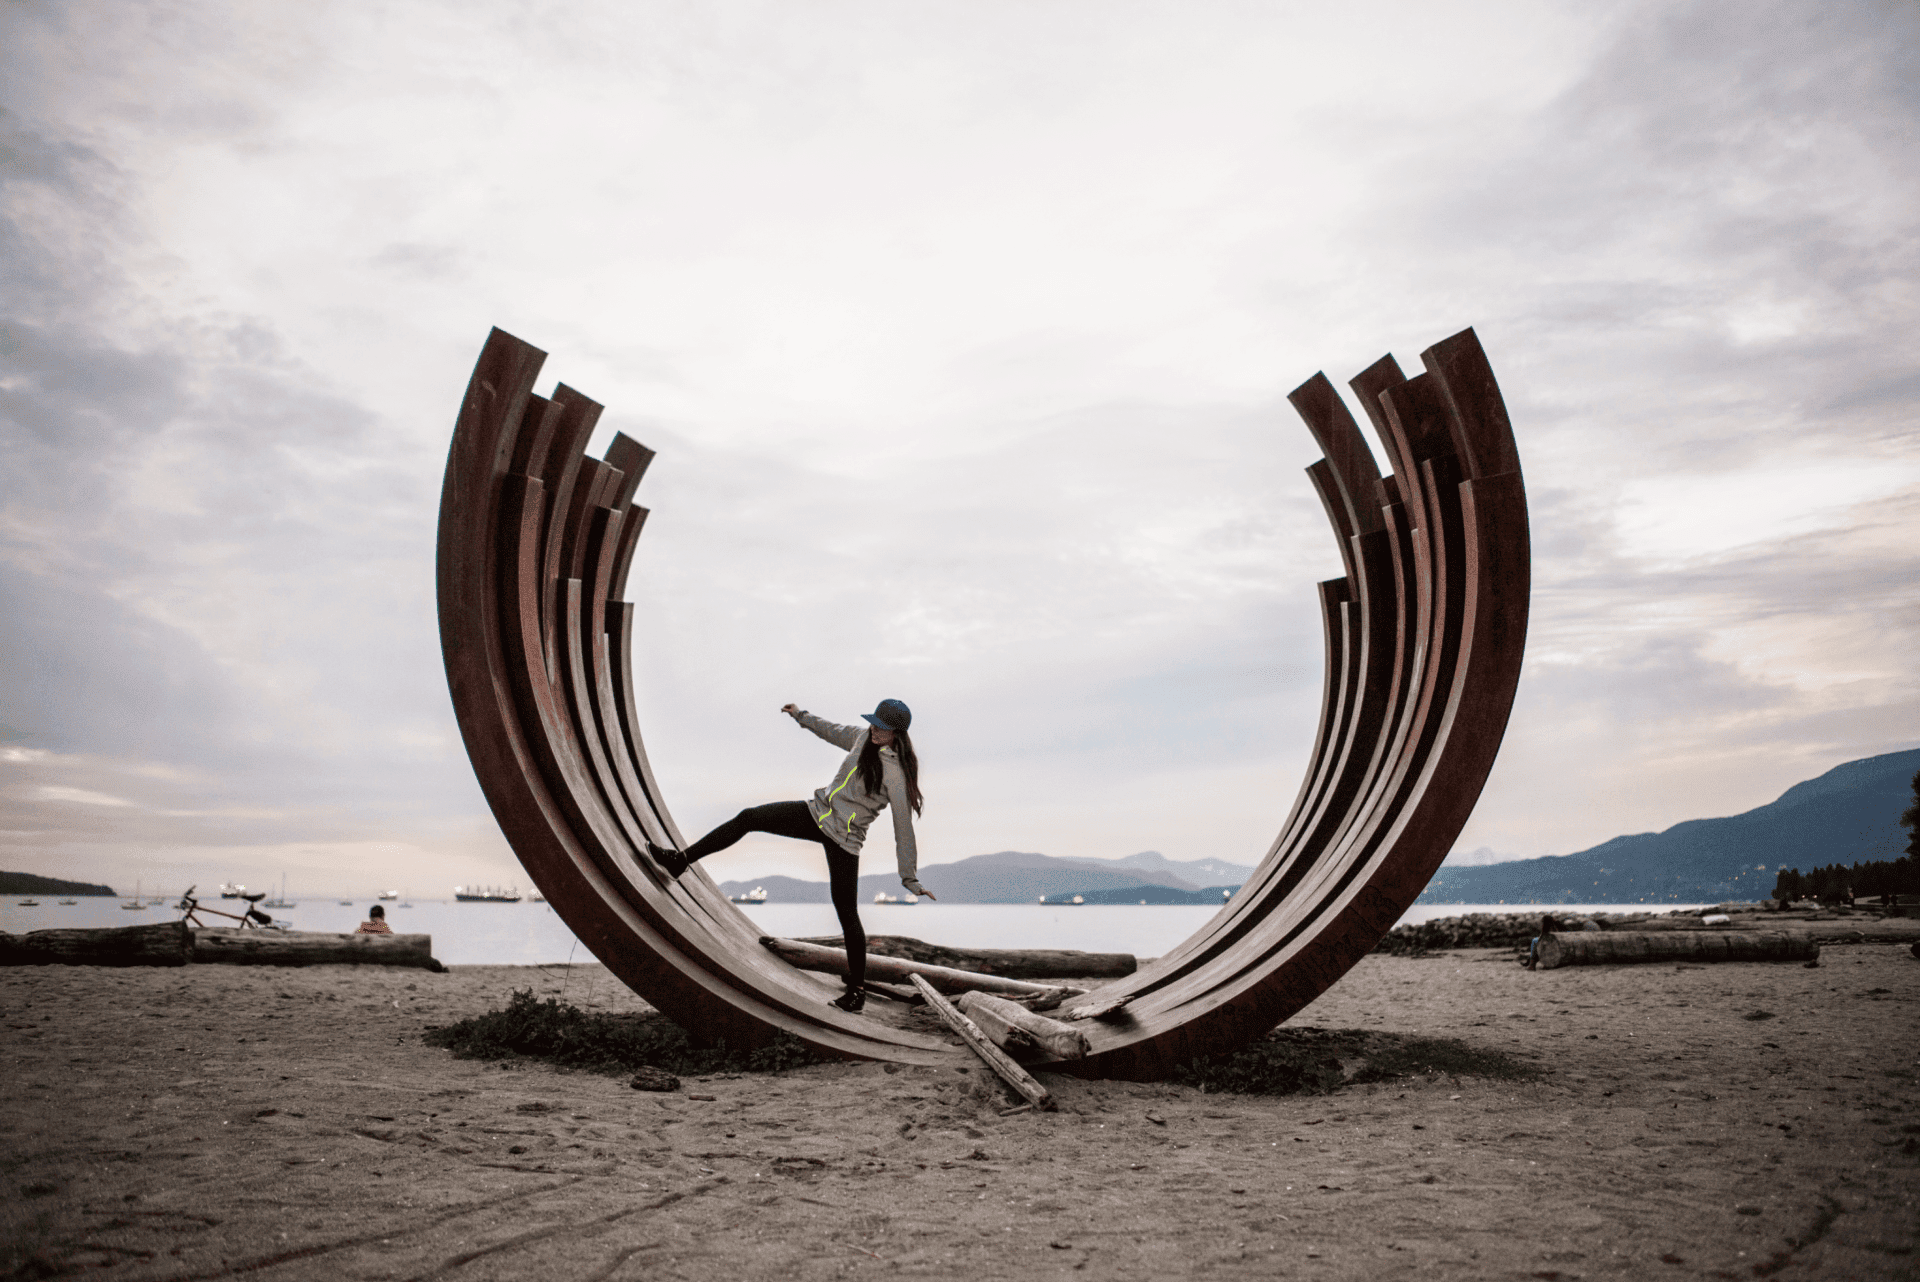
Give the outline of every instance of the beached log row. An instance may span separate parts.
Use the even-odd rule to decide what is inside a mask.
[[[1717,922],[1691,913],[1655,913],[1651,912],[1567,914],[1545,904],[1528,912],[1464,914],[1395,928],[1376,945],[1375,952],[1407,956],[1454,949],[1513,949],[1524,954],[1533,939],[1546,933],[1683,933],[1726,931],[1786,930],[1826,943],[1880,942],[1903,943],[1920,939],[1920,920],[1884,919],[1875,913],[1829,913],[1764,911],[1758,904],[1718,904],[1713,913],[1730,919]]]
[[[301,966],[325,964],[377,965],[440,971],[446,968],[432,956],[430,934],[368,934],[202,928],[194,930],[194,962],[238,965]]]
[[[1103,984],[1085,1004],[1128,1016],[1089,1024],[1092,1051],[1074,1067],[1092,1076],[1156,1077],[1198,1054],[1231,1051],[1303,1008],[1367,954],[1427,885],[1472,812],[1503,735],[1523,659],[1530,586],[1528,517],[1517,446],[1492,368],[1470,328],[1429,347],[1412,378],[1385,356],[1350,382],[1386,453],[1387,474],[1329,379],[1316,374],[1289,397],[1326,456],[1307,471],[1322,500],[1346,574],[1319,586],[1327,665],[1316,741],[1292,813],[1234,900],[1177,950]],[[673,879],[644,855],[648,842],[685,849],[641,742],[631,654],[637,635],[664,622],[653,603],[622,600],[646,510],[632,501],[654,452],[618,433],[601,459],[585,455],[603,407],[563,385],[546,398],[532,391],[546,354],[496,329],[478,359],[458,416],[442,490],[437,584],[441,636],[452,701],[476,775],[509,844],[559,916],[617,977],[680,1025],[751,1047],[788,1033],[822,1054],[948,1065],[956,1052],[947,1041],[832,1008],[816,983],[758,942],[762,932],[697,869]]]
[[[343,934],[250,929],[192,928],[182,921],[119,928],[43,930],[19,936],[0,934],[0,965],[182,966],[190,963],[287,966],[338,964],[397,966],[439,971],[445,968],[432,957],[430,934]]]
[[[1476,913],[1436,919],[1413,925],[1397,926],[1382,939],[1373,951],[1398,955],[1416,955],[1430,951],[1489,948],[1516,948],[1525,951],[1531,940],[1542,933],[1543,920],[1552,919],[1555,931],[1602,931],[1612,929],[1660,929],[1659,920],[1653,913],[1556,915],[1549,906],[1522,913]],[[1672,928],[1700,928],[1697,917],[1669,918]]]

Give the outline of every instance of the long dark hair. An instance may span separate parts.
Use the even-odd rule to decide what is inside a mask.
[[[918,784],[918,761],[910,738],[906,731],[895,730],[893,744],[904,772],[910,806],[915,816],[922,812],[924,799]],[[874,743],[869,733],[857,766],[863,790],[873,795],[884,795],[884,778],[879,746]]]

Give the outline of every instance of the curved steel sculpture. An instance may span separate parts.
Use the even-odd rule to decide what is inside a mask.
[[[1351,381],[1393,467],[1384,477],[1334,386],[1318,374],[1289,397],[1326,455],[1309,469],[1339,543],[1347,575],[1319,586],[1327,649],[1323,702],[1312,759],[1291,814],[1252,880],[1191,940],[1097,995],[1132,995],[1127,1020],[1090,1026],[1091,1056],[1061,1069],[1092,1075],[1154,1078],[1192,1055],[1233,1049],[1299,1011],[1373,948],[1428,882],[1465,824],[1490,770],[1512,706],[1524,648],[1530,578],[1528,520],[1517,451],[1499,388],[1470,328],[1422,353],[1426,372],[1407,379],[1388,356]],[[580,940],[624,982],[680,1024],[738,1045],[760,1045],[782,1030],[829,1054],[914,1063],[950,1063],[966,1053],[941,1040],[831,1008],[821,980],[795,970],[760,946],[758,929],[698,869],[671,883],[635,854],[644,839],[683,845],[649,766],[635,716],[630,653],[637,607],[620,599],[646,511],[632,500],[653,451],[617,434],[603,461],[584,456],[602,407],[562,384],[549,399],[531,391],[546,354],[496,328],[483,349],[462,405],[445,476],[439,531],[438,595],[443,647],[454,706],[476,774],[501,827],[530,876]]]

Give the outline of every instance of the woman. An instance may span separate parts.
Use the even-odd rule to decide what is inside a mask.
[[[393,933],[385,918],[385,909],[377,903],[369,909],[369,919],[364,921],[359,925],[354,933],[381,934],[389,934]]]
[[[670,877],[678,878],[693,862],[736,843],[747,832],[761,832],[820,843],[826,853],[832,898],[844,936],[849,969],[846,992],[831,1003],[849,1013],[861,1011],[865,1000],[866,936],[858,914],[859,853],[868,828],[877,813],[891,804],[897,865],[902,884],[913,895],[934,899],[917,880],[917,854],[911,818],[922,810],[917,761],[908,733],[912,713],[901,700],[885,699],[869,714],[861,714],[869,726],[860,728],[829,723],[789,703],[780,710],[823,739],[848,751],[832,782],[807,801],[778,802],[742,810],[682,852],[647,843],[648,854]]]

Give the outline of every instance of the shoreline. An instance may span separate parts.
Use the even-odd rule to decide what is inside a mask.
[[[648,1009],[597,964],[457,965],[447,975],[357,967],[12,968],[0,975],[9,1081],[4,1269],[131,1279],[364,1277],[837,1278],[849,1273],[1153,1278],[1202,1272],[1228,1277],[1720,1277],[1911,1277],[1920,1247],[1920,1071],[1909,1043],[1920,1012],[1920,966],[1903,946],[1833,946],[1816,967],[1744,962],[1524,971],[1504,949],[1369,957],[1286,1027],[1448,1039],[1535,1065],[1544,1075],[1527,1083],[1420,1073],[1315,1095],[1237,1096],[1168,1085],[1043,1076],[1061,1111],[1001,1116],[1009,1102],[984,1073],[829,1063],[774,1075],[712,1075],[658,1096],[594,1074],[458,1060],[421,1042],[425,1028],[499,1008],[520,988],[606,1014]]]

